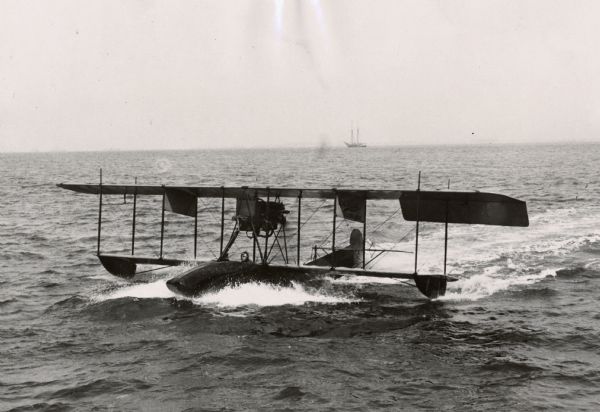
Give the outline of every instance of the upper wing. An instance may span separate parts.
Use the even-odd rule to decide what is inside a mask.
[[[103,194],[121,195],[125,194],[150,195],[161,195],[167,190],[182,192],[198,197],[219,198],[223,197],[228,198],[263,197],[293,197],[333,199],[338,194],[344,194],[365,199],[398,199],[403,191],[397,190],[351,190],[343,189],[287,188],[265,187],[224,187],[214,186],[210,187],[196,186],[133,185],[106,185],[101,185]],[[56,186],[81,193],[100,194],[100,184],[65,184],[61,183]]]
[[[211,198],[294,197],[333,199],[337,197],[343,215],[352,220],[363,221],[365,202],[369,199],[399,199],[404,219],[410,221],[439,222],[512,226],[525,226],[529,225],[526,202],[499,194],[479,192],[429,191],[381,190],[321,189],[253,187],[186,186],[132,185],[64,184],[58,184],[59,187],[81,193],[96,194],[119,195],[166,195],[167,209],[190,216],[195,215],[195,197]]]

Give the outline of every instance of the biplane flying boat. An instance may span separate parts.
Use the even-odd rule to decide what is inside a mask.
[[[311,277],[322,275],[355,275],[401,279],[413,281],[420,292],[431,300],[444,295],[448,281],[457,280],[446,273],[448,223],[511,226],[529,226],[526,202],[503,195],[482,192],[436,191],[420,190],[420,173],[418,190],[367,190],[255,187],[214,187],[147,185],[104,185],[100,176],[100,184],[57,184],[62,188],[81,193],[99,195],[99,202],[97,243],[97,256],[107,271],[116,276],[130,278],[136,275],[138,265],[174,266],[188,264],[191,268],[167,281],[167,286],[174,292],[190,296],[200,294],[218,285],[241,282],[247,279],[258,280],[288,279],[296,275]],[[367,267],[366,252],[384,253],[389,250],[368,248],[366,242],[367,202],[370,198],[399,202],[404,220],[415,222],[414,273],[372,270]],[[103,201],[104,195],[133,196],[133,209],[131,255],[121,255],[100,253]],[[318,256],[316,246],[309,262],[301,263],[301,249],[302,217],[302,200],[315,198],[333,201],[331,244],[323,256]],[[162,196],[160,252],[158,258],[135,255],[136,200],[138,196]],[[219,255],[213,261],[197,260],[198,216],[198,198],[221,199]],[[445,225],[443,274],[417,274],[419,222],[437,222]],[[194,219],[194,258],[189,260],[168,258],[162,255],[165,223],[165,210]],[[289,212],[281,199],[291,199],[297,206],[295,228],[297,237],[295,259],[289,258],[286,231],[286,218]],[[341,247],[336,242],[336,222],[338,218],[363,223],[362,231],[356,228],[351,232],[349,244]],[[229,253],[239,234],[245,232],[253,246],[252,255],[243,251],[239,260],[229,260]],[[235,199],[236,205],[231,232],[226,243],[225,199]],[[279,251],[284,263],[272,263],[272,254]]]

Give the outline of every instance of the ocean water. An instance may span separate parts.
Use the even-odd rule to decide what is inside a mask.
[[[0,154],[0,410],[421,410],[600,410],[600,185],[600,145],[582,145],[507,145],[371,148],[356,150],[338,148],[216,151]],[[498,192],[527,201],[530,219],[529,228],[449,225],[448,271],[459,279],[442,299],[427,301],[410,285],[388,279],[326,277],[285,287],[258,282],[224,287],[193,298],[180,297],[166,288],[165,281],[186,267],[167,268],[139,275],[131,282],[107,274],[95,257],[98,198],[56,188],[59,182],[97,182],[102,167],[104,183],[166,184],[381,188],[414,189],[420,169],[423,189],[454,189]],[[413,271],[414,224],[403,221],[396,202],[369,201],[367,239],[372,245],[402,250],[408,253],[389,253],[370,262],[371,268]],[[103,214],[102,251],[130,253],[132,199],[106,195]],[[306,200],[303,204],[303,226],[302,261],[310,259],[312,245],[329,245],[332,204]],[[160,198],[138,198],[136,254],[158,255],[160,233]],[[165,256],[189,258],[193,253],[193,223],[187,218],[166,213]],[[198,256],[210,259],[218,248],[220,202],[205,199],[200,203]],[[440,273],[443,263],[443,225],[423,224],[418,265],[420,273]],[[337,241],[344,242],[353,225],[341,221]],[[250,249],[248,240],[242,237],[231,256]],[[290,220],[295,222],[295,200],[289,198]],[[289,247],[295,249],[294,226],[289,228]],[[228,219],[234,205],[227,203]]]

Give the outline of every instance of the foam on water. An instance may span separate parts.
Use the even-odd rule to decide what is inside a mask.
[[[92,301],[98,302],[128,297],[145,299],[156,298],[175,298],[183,300],[191,300],[194,304],[227,307],[246,306],[250,305],[259,306],[300,305],[310,302],[323,303],[345,303],[357,301],[357,299],[349,296],[332,295],[318,289],[308,289],[298,283],[292,282],[292,287],[285,287],[259,282],[253,282],[232,286],[228,286],[216,291],[207,293],[197,297],[191,298],[176,294],[166,287],[166,280],[162,279],[150,283],[136,284],[118,288],[109,292],[92,296]]]
[[[301,305],[309,302],[334,304],[339,303],[347,303],[357,301],[356,298],[345,296],[339,296],[327,294],[320,290],[307,289],[303,285],[293,282],[291,287],[284,287],[257,282],[253,282],[234,286],[226,287],[220,290],[192,299],[194,303],[202,305],[213,305],[230,307],[251,305],[261,306]]]
[[[521,286],[535,283],[547,277],[556,275],[556,269],[545,269],[547,257],[563,255],[592,242],[600,242],[600,230],[597,226],[596,210],[574,222],[572,218],[573,208],[553,210],[546,210],[531,217],[531,227],[526,230],[512,228],[480,227],[453,225],[449,252],[448,273],[462,277],[456,282],[449,283],[445,300],[477,300],[514,286]],[[190,300],[196,304],[229,307],[253,305],[259,306],[300,305],[309,302],[332,303],[352,302],[354,298],[346,296],[333,296],[321,290],[306,289],[302,284],[294,283],[291,288],[262,283],[248,283],[227,287]],[[127,285],[93,297],[97,301],[127,297],[142,298],[168,298],[189,299],[171,292],[166,286],[166,277],[149,283]],[[443,242],[443,228],[425,232],[419,255],[419,274],[442,274]],[[370,269],[399,271],[409,273],[413,271],[414,256],[410,254],[389,253],[383,255],[370,265]],[[337,278],[327,278],[331,284],[401,284],[401,280],[386,278],[374,278],[362,276],[344,276]],[[383,248],[411,250],[413,240],[400,243],[383,243],[376,246]],[[169,278],[188,267],[166,270]],[[581,234],[573,237],[573,232]],[[476,234],[476,242],[472,240]]]
[[[503,291],[515,286],[531,285],[544,279],[550,276],[556,277],[556,269],[543,269],[540,273],[523,276],[502,277],[494,276],[489,269],[485,274],[474,275],[467,278],[460,279],[456,282],[449,283],[446,295],[438,299],[440,300],[476,300],[484,298],[498,292]]]
[[[346,276],[342,276],[336,279],[334,278],[328,278],[329,281],[334,284],[397,284],[402,282],[398,279],[390,278],[380,278],[364,276],[354,276],[348,275]]]
[[[574,208],[547,210],[532,216],[531,225],[528,229],[452,225],[450,229],[450,243],[448,253],[448,274],[461,277],[459,281],[448,284],[448,291],[443,300],[474,300],[486,297],[514,286],[522,286],[535,283],[549,276],[556,276],[556,272],[560,267],[548,269],[548,264],[558,264],[564,256],[579,250],[586,245],[600,242],[600,227],[597,209],[592,209],[583,217],[573,218]],[[419,245],[419,274],[443,274],[443,228],[427,231]],[[378,259],[371,268],[376,270],[413,271],[414,255],[395,254],[389,253]],[[414,239],[408,242],[381,244],[381,248],[406,249]]]
[[[591,259],[586,263],[582,266],[587,270],[600,270],[600,259],[596,258],[597,259]]]
[[[168,298],[179,297],[166,287],[166,280],[158,280],[153,282],[129,285],[124,287],[119,287],[109,292],[93,296],[91,300],[98,301],[102,301],[127,297],[140,298]]]

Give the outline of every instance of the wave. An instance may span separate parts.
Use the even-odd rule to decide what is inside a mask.
[[[92,301],[97,302],[128,297],[142,299],[160,299],[175,298],[179,300],[188,300],[197,305],[204,306],[230,307],[249,306],[265,306],[302,305],[306,303],[323,303],[330,304],[356,302],[360,299],[351,296],[332,294],[320,289],[308,288],[297,282],[292,282],[290,286],[279,286],[261,282],[253,282],[237,285],[227,286],[219,290],[211,291],[196,297],[191,298],[176,294],[167,288],[165,278],[150,283],[136,284],[118,288],[106,293],[97,294],[90,297]]]
[[[81,306],[85,304],[86,302],[85,298],[77,295],[69,297],[54,303],[47,308],[45,312],[49,312],[55,310],[66,308],[76,308]]]
[[[477,300],[516,286],[524,286],[536,283],[550,276],[554,277],[562,265],[583,266],[588,269],[600,268],[600,259],[595,259],[593,265],[589,260],[589,253],[597,253],[600,242],[599,208],[584,209],[571,207],[545,210],[531,215],[529,228],[512,228],[451,225],[449,229],[448,273],[460,278],[459,282],[449,283],[446,299]],[[425,225],[419,244],[419,274],[443,274],[444,248],[444,229],[438,225]],[[389,254],[382,255],[371,265],[371,269],[410,272],[414,271],[414,254]],[[410,250],[414,247],[414,238],[400,243],[380,243],[378,247],[391,249]],[[569,270],[563,270],[559,276],[570,276]],[[585,259],[588,263],[578,262]],[[588,256],[580,256],[586,252]]]
[[[448,252],[449,274],[456,276],[460,280],[448,284],[447,295],[440,300],[477,300],[514,287],[531,285],[548,277],[556,277],[558,269],[547,266],[563,263],[564,257],[578,250],[600,242],[600,228],[596,229],[596,210],[581,216],[581,210],[573,208],[543,210],[530,218],[531,227],[527,229],[492,227],[488,228],[454,225],[450,228],[451,244]],[[129,284],[91,297],[96,301],[129,297],[134,298],[171,298],[191,300],[195,304],[234,307],[252,305],[260,306],[299,305],[309,302],[335,303],[352,301],[356,296],[333,295],[322,289],[313,289],[297,283],[287,287],[261,283],[248,283],[212,291],[191,299],[175,294],[167,288],[165,278],[156,279],[148,283]],[[435,226],[435,230],[424,230],[419,257],[419,274],[443,274],[443,228]],[[400,271],[410,273],[414,270],[414,254],[390,253],[379,257],[373,264],[369,265],[371,269]],[[384,278],[378,279],[360,276],[326,277],[331,285],[385,284],[398,285],[404,283],[396,279]],[[381,243],[376,246],[390,249],[411,250],[413,240],[399,243]],[[563,277],[569,273],[564,270],[558,274]]]
[[[481,369],[503,374],[509,374],[516,373],[522,376],[527,376],[536,375],[541,373],[545,370],[543,368],[527,362],[513,359],[494,359],[489,361],[481,367]]]
[[[127,393],[147,389],[152,386],[147,383],[138,379],[130,379],[126,381],[119,380],[97,379],[69,387],[60,389],[48,394],[51,399],[61,398],[71,400],[80,398],[101,395],[107,392],[114,393]]]
[[[9,298],[5,300],[0,300],[0,306],[7,305],[11,303],[13,303],[17,301],[17,299],[13,298]]]
[[[297,282],[292,282],[290,286],[283,286],[260,282],[252,282],[236,285],[232,285],[191,298],[174,293],[166,285],[166,278],[147,283],[139,283],[125,286],[121,284],[109,291],[92,295],[91,300],[95,302],[124,298],[149,299],[170,299],[187,300],[196,305],[224,307],[300,305],[307,303],[319,303],[332,304],[357,302],[362,300],[351,292],[331,291],[324,288],[312,288]],[[443,301],[456,300],[478,300],[515,286],[530,285],[547,278],[556,276],[557,269],[547,269],[540,272],[521,276],[503,277],[501,273],[494,272],[501,267],[489,267],[481,274],[463,278],[448,284],[448,290],[445,296],[438,299]],[[333,285],[340,284],[358,285],[365,284],[396,285],[401,286],[404,282],[400,280],[388,278],[374,278],[363,276],[344,276],[337,278],[326,277],[325,280]]]
[[[234,286],[227,287],[215,292],[208,293],[196,298],[192,299],[195,304],[225,306],[230,307],[251,305],[260,306],[302,305],[306,303],[324,303],[331,304],[356,302],[358,299],[348,296],[340,296],[327,293],[320,289],[307,288],[296,282],[292,282],[291,287],[285,287],[262,283],[263,282],[252,282]]]
[[[456,282],[449,283],[446,295],[438,299],[441,300],[478,300],[489,296],[498,292],[507,290],[515,286],[522,286],[531,285],[547,278],[556,276],[557,269],[545,269],[536,274],[517,276],[501,277],[494,273],[494,267],[486,268],[485,273],[465,278],[460,279]]]
[[[178,297],[178,295],[169,290],[166,284],[166,280],[158,280],[153,282],[136,284],[122,287],[117,287],[110,291],[105,293],[96,294],[91,297],[92,301],[97,302],[128,297],[137,298],[162,298],[162,299]]]
[[[39,403],[28,404],[21,406],[16,407],[8,410],[8,412],[43,411],[52,412],[57,411],[63,411],[71,409],[71,405],[66,403],[58,402],[49,403],[43,402],[37,402]]]
[[[343,275],[337,278],[329,277],[325,278],[333,284],[398,284],[403,283],[402,281],[397,279],[391,278],[384,278],[354,275]]]

